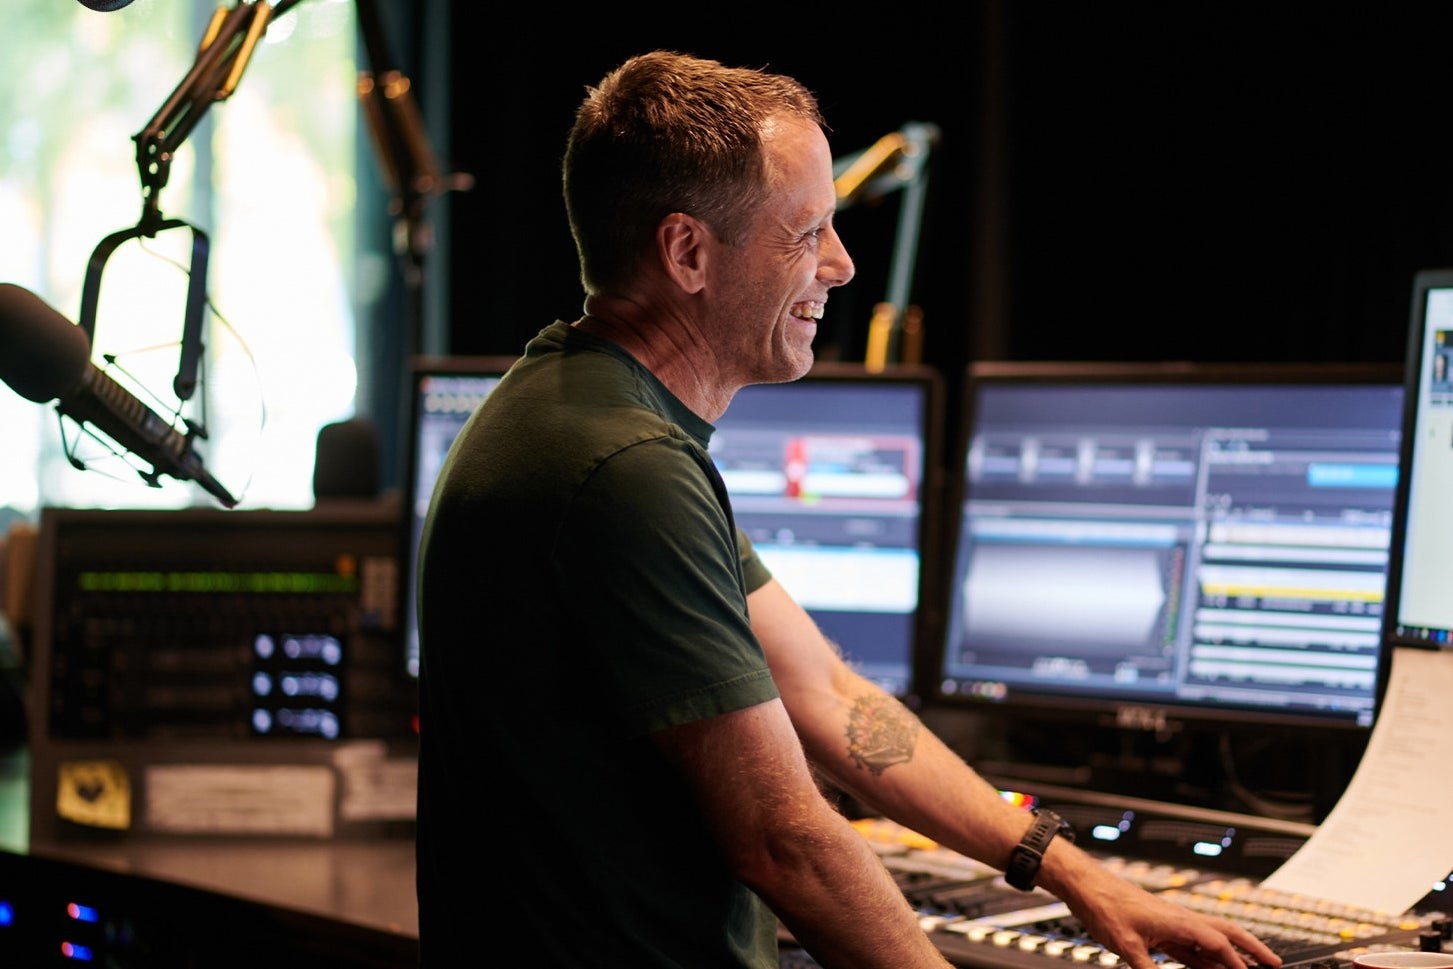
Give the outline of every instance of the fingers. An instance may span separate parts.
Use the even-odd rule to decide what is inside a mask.
[[[1165,938],[1154,945],[1158,951],[1191,969],[1248,969],[1253,966],[1263,969],[1279,969],[1283,961],[1265,943],[1243,927],[1228,921],[1211,919],[1184,927],[1184,933],[1172,938]],[[1133,942],[1127,942],[1118,953],[1123,961],[1133,969],[1164,969],[1144,948],[1137,937]]]
[[[1195,942],[1167,942],[1160,947],[1163,951],[1192,969],[1246,969],[1250,964],[1274,969],[1280,966],[1281,960],[1273,951],[1258,939],[1234,925],[1226,929],[1226,935],[1203,944]]]
[[[1237,953],[1237,958],[1243,960],[1242,953],[1249,955],[1258,965],[1276,969],[1282,965],[1282,959],[1263,941],[1244,927],[1235,923],[1228,922],[1222,927],[1231,944],[1241,951]]]
[[[1091,933],[1132,969],[1163,969],[1151,953],[1152,949],[1192,969],[1281,969],[1282,960],[1266,943],[1242,925],[1221,917],[1193,912],[1166,898],[1144,894],[1137,896],[1144,904],[1139,907],[1131,905],[1098,911],[1099,921],[1084,920]]]
[[[1163,940],[1159,947],[1169,955],[1194,969],[1245,969],[1249,964],[1272,969],[1279,969],[1283,961],[1267,944],[1243,926],[1229,920],[1212,917],[1206,919],[1199,925],[1186,925],[1187,935],[1174,939]]]
[[[1247,969],[1248,957],[1228,940],[1220,940],[1218,944],[1211,946],[1193,945],[1192,950],[1192,957],[1198,960],[1197,965],[1217,965],[1227,969]]]

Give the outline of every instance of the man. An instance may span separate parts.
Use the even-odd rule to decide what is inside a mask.
[[[712,426],[741,386],[804,376],[829,290],[850,281],[855,268],[835,230],[831,156],[816,102],[795,80],[660,51],[629,60],[586,94],[564,154],[564,192],[587,296],[582,319],[545,327],[460,435],[438,481],[423,539],[420,606],[422,639],[418,878],[421,950],[425,966],[485,965],[494,945],[527,945],[530,966],[775,967],[778,918],[824,967],[946,966],[873,850],[819,791],[816,772],[899,823],[1003,870],[1032,823],[1048,847],[1019,854],[1021,873],[1059,895],[1099,938],[1137,969],[1153,969],[1152,946],[1198,969],[1243,969],[1246,959],[1278,965],[1268,947],[1231,922],[1193,914],[1123,881],[1001,797],[895,700],[853,672],[737,533],[724,486],[707,452]]]

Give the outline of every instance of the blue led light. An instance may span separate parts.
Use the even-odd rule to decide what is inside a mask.
[[[14,920],[14,908],[11,902],[7,900],[0,900],[0,927],[9,926],[13,924]]]

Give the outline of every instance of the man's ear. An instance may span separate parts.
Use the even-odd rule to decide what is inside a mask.
[[[682,290],[690,294],[698,293],[705,286],[707,261],[712,235],[704,223],[692,216],[677,212],[668,215],[661,220],[656,231],[658,253],[665,271]]]

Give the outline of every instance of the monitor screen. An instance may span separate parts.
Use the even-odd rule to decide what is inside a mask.
[[[1164,727],[1166,719],[1366,729],[1373,715],[1394,490],[1398,479],[1402,392],[1400,366],[984,363],[967,373],[955,544],[949,562],[933,698],[957,705],[1035,707],[1124,727]]]
[[[899,367],[875,374],[855,365],[819,364],[808,376],[792,383],[743,387],[716,425],[710,450],[727,486],[737,523],[750,536],[765,564],[866,676],[900,696],[909,689],[920,620],[920,586],[940,476],[942,389],[936,370]],[[419,658],[415,577],[418,544],[434,483],[447,451],[469,415],[495,386],[513,359],[481,357],[432,357],[415,360],[406,501],[410,510],[410,564],[405,597],[406,665],[416,678]]]
[[[1453,269],[1423,270],[1415,275],[1405,381],[1404,473],[1395,508],[1393,532],[1394,553],[1389,570],[1387,623],[1384,636],[1389,651],[1401,646],[1453,649],[1453,526],[1453,377],[1448,370],[1453,350]]]
[[[446,454],[470,415],[498,383],[515,358],[486,356],[424,356],[411,360],[411,388],[409,422],[406,435],[408,462],[404,485],[409,533],[409,557],[404,594],[404,624],[405,668],[411,677],[417,678],[419,667],[419,635],[417,623],[416,578],[418,548],[424,522],[435,483]]]
[[[729,491],[737,524],[751,539],[764,563],[862,674],[900,697],[909,691],[922,614],[919,599],[939,504],[942,424],[942,379],[929,368],[893,367],[877,373],[852,364],[818,364],[808,376],[791,383],[748,386],[739,391],[717,424],[710,450]]]

